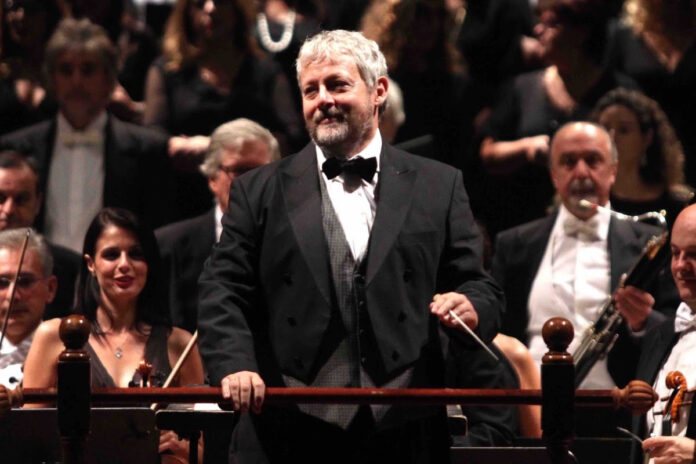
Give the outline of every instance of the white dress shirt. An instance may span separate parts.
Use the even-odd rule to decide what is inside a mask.
[[[0,351],[0,384],[8,388],[13,389],[18,386],[23,378],[23,366],[34,336],[33,332],[17,345],[13,345],[7,338],[4,339],[2,347]]]
[[[219,203],[216,200],[214,209],[215,231],[215,239],[216,237],[215,243],[219,242],[223,228],[221,222],[224,213],[221,208]]]
[[[579,234],[575,236],[568,236],[564,229],[564,222],[576,219],[565,207],[561,206],[543,257],[529,295],[528,306],[529,323],[527,329],[530,351],[538,366],[547,349],[541,335],[541,330],[545,322],[552,317],[563,317],[571,321],[575,330],[575,337],[568,350],[572,354],[582,337],[583,331],[595,321],[603,304],[611,292],[611,278],[610,259],[607,242],[610,219],[609,212],[599,210],[592,219],[597,222],[596,237],[592,238]],[[595,365],[581,385],[580,388],[603,389],[614,387],[614,383],[607,369],[606,360],[600,360]]]
[[[104,133],[108,115],[104,112],[82,131],[75,131],[59,111],[57,119],[56,134],[52,157],[48,171],[48,180],[46,198],[45,236],[49,241],[81,253],[85,234],[90,222],[103,206],[104,178]],[[83,143],[73,141],[84,135],[89,140]]]
[[[692,326],[681,333],[679,338],[659,372],[653,386],[660,399],[656,403],[647,415],[648,430],[651,436],[660,436],[662,432],[662,415],[666,402],[661,399],[669,396],[673,390],[668,389],[665,383],[666,376],[671,371],[678,370],[684,375],[689,389],[696,385],[696,328]],[[679,422],[672,424],[672,436],[685,436],[689,418],[690,405],[684,405],[679,410]],[[693,399],[694,392],[684,394],[684,402],[690,403]],[[677,311],[692,311],[683,301]]]
[[[329,197],[340,222],[354,259],[358,261],[362,259],[366,252],[376,211],[375,192],[380,169],[380,156],[382,145],[382,139],[378,130],[373,138],[363,151],[355,155],[366,159],[374,157],[377,162],[377,170],[371,182],[359,179],[359,184],[346,183],[343,173],[329,180],[321,170],[326,158],[320,148],[316,145],[317,162],[322,179],[325,183]]]

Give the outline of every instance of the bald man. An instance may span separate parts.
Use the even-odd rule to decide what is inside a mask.
[[[561,127],[552,140],[549,168],[552,180],[561,202],[559,209],[547,217],[498,234],[493,265],[493,274],[506,291],[507,309],[503,323],[503,332],[518,338],[527,344],[538,363],[546,350],[540,330],[548,318],[556,316],[564,317],[574,323],[576,338],[568,351],[573,352],[583,331],[595,321],[605,300],[619,285],[621,277],[639,257],[647,241],[662,231],[658,228],[644,224],[618,220],[605,211],[597,211],[579,206],[582,199],[610,208],[609,193],[615,178],[618,160],[610,135],[600,126],[587,122],[572,122]],[[650,293],[629,286],[616,292],[616,306],[625,319],[617,343],[606,360],[599,360],[580,387],[604,389],[623,385],[634,377],[640,335],[666,318],[654,308],[669,307],[669,303],[661,303],[666,294],[676,296],[672,283],[667,279],[657,283]]]
[[[685,376],[689,389],[696,384],[696,205],[691,205],[680,213],[673,227],[671,239],[671,272],[681,300],[676,312],[676,317],[665,322],[645,336],[642,348],[637,377],[652,384],[659,396],[663,398],[671,393],[665,384],[665,378],[670,371],[678,370]],[[643,442],[643,449],[650,454],[652,463],[694,463],[694,456],[696,433],[696,414],[691,414],[692,393],[686,393],[684,406],[679,409],[678,421],[666,426],[662,422],[665,402],[659,399],[651,411],[645,416],[634,417],[634,428],[640,436],[651,436]]]

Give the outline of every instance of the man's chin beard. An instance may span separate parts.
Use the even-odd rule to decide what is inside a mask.
[[[317,127],[312,132],[311,137],[315,144],[319,146],[326,155],[337,156],[345,156],[345,153],[341,153],[346,143],[350,137],[350,129],[347,124],[343,123],[335,127],[330,128],[326,127],[321,128]]]

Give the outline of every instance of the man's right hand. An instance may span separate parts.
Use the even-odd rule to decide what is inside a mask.
[[[223,399],[231,399],[235,410],[244,413],[248,412],[250,408],[254,413],[260,413],[264,398],[266,385],[257,372],[245,371],[241,371],[236,373],[228,375],[222,379],[221,383]]]

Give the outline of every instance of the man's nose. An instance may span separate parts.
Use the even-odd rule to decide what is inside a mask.
[[[584,178],[589,176],[590,169],[586,162],[583,160],[579,160],[576,164],[574,170],[575,173],[577,177],[581,177]]]
[[[8,216],[12,214],[13,213],[16,206],[14,201],[12,198],[8,198],[1,204],[0,205],[0,210],[4,216]]]
[[[332,105],[334,104],[334,100],[333,96],[325,86],[321,86],[319,89],[319,104],[324,106],[328,105]]]

